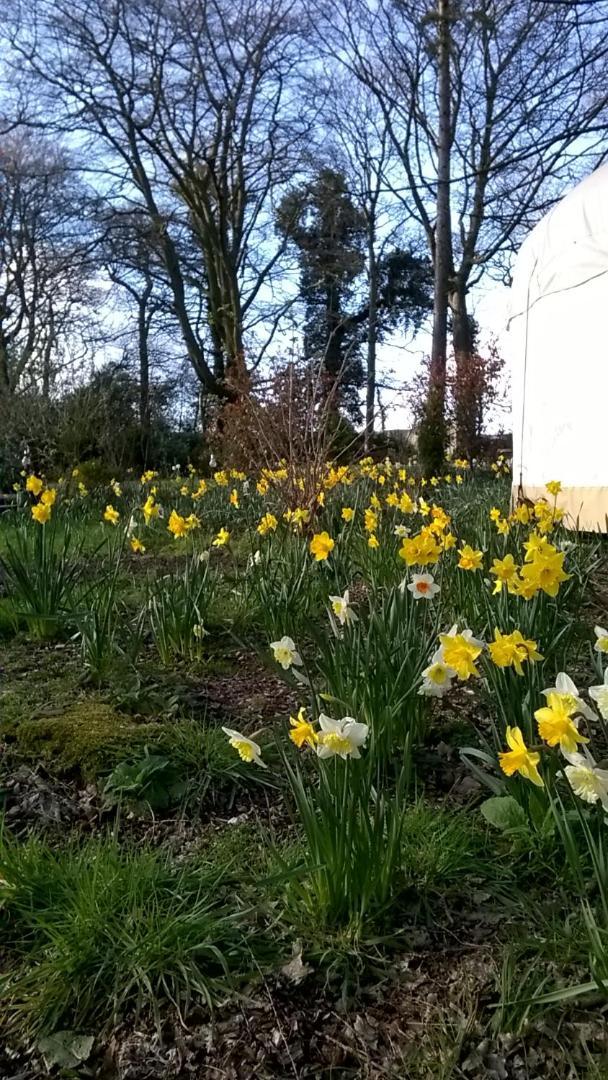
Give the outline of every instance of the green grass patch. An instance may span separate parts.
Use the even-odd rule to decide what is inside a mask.
[[[4,912],[0,937],[8,960],[0,986],[5,1029],[30,1036],[69,1027],[79,1030],[109,1026],[131,1010],[151,1010],[159,1023],[162,1004],[171,1004],[183,1014],[196,1002],[211,1006],[234,986],[237,978],[250,973],[272,953],[262,936],[248,932],[248,911],[242,906],[232,876],[229,889],[224,881],[226,861],[198,859],[195,865],[177,865],[165,854],[145,849],[119,848],[113,839],[73,842],[56,851],[34,837],[21,845],[4,835],[0,848],[0,894]]]

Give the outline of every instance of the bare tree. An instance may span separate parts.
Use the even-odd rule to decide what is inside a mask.
[[[165,330],[167,310],[170,304],[163,266],[147,216],[141,213],[131,212],[122,213],[103,204],[96,214],[100,233],[100,254],[106,273],[118,292],[118,298],[127,313],[127,325],[120,328],[116,340],[117,344],[123,343],[124,351],[129,354],[133,337],[131,326],[134,321],[136,332],[136,347],[139,393],[139,418],[141,437],[141,456],[144,466],[147,460],[150,439],[151,405],[150,393],[151,375],[151,339],[155,322]]]
[[[247,0],[240,5],[224,0],[33,0],[22,5],[5,4],[10,58],[34,75],[45,94],[40,110],[52,116],[56,127],[72,132],[85,147],[105,195],[120,209],[145,213],[171,292],[173,312],[194,370],[208,393],[231,396],[231,384],[246,376],[245,349],[248,320],[257,320],[256,303],[265,300],[282,250],[271,226],[270,204],[275,187],[293,173],[296,147],[305,124],[290,83],[301,57],[300,23],[287,0]],[[183,256],[195,245],[199,258],[198,288],[192,288],[192,262]],[[198,319],[201,288],[204,292],[206,320]]]
[[[36,387],[48,399],[55,379],[65,364],[80,357],[90,335],[85,326],[87,302],[93,299],[89,279],[91,269],[91,250],[80,229],[84,193],[70,166],[67,154],[39,136],[15,132],[5,136],[0,146],[0,397],[8,398],[20,390]]]
[[[606,150],[608,87],[605,74],[608,51],[608,4],[601,0],[586,6],[556,4],[542,0],[480,0],[469,7],[459,0],[381,0],[370,6],[366,0],[345,0],[325,14],[324,35],[330,53],[376,95],[402,168],[395,190],[426,237],[436,274],[432,380],[441,387],[445,381],[445,328],[449,316],[456,355],[468,356],[474,347],[468,293],[485,272],[505,274],[511,250],[571,179],[600,162]]]

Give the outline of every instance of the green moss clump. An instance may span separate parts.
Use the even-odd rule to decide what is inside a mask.
[[[60,715],[46,716],[24,720],[15,728],[14,735],[18,749],[28,759],[42,760],[55,775],[78,773],[84,781],[90,781],[106,773],[135,752],[143,751],[143,746],[157,744],[162,727],[154,723],[139,723],[131,717],[116,712],[110,705],[94,701],[85,701],[65,709]]]

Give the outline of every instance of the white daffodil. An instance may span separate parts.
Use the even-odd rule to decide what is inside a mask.
[[[255,764],[264,768],[268,767],[261,758],[261,749],[258,743],[235,730],[224,727],[222,727],[222,731],[228,736],[230,746],[234,748],[237,752],[242,761]]]
[[[357,615],[350,606],[349,593],[348,588],[342,596],[329,596],[333,613],[338,620],[342,627],[348,622],[353,622],[357,620]]]
[[[594,628],[595,636],[596,634],[595,650],[602,653],[608,653],[608,630],[607,630],[597,624]]]
[[[253,553],[249,555],[247,560],[246,569],[249,571],[253,569],[253,567],[259,565],[261,558],[261,553],[259,549]]]
[[[402,524],[397,524],[394,528],[393,532],[395,536],[399,538],[403,538],[408,536],[410,532],[409,528]]]
[[[412,581],[406,586],[416,600],[420,599],[431,600],[440,590],[440,586],[436,584],[432,575],[428,573],[412,574]]]
[[[600,769],[588,751],[584,753],[563,753],[570,764],[564,768],[564,772],[573,791],[581,800],[593,805],[599,801],[608,813],[608,770]]]
[[[334,720],[322,713],[318,717],[320,729],[318,734],[317,753],[320,758],[328,758],[334,756],[338,756],[344,759],[349,757],[360,758],[359,748],[364,745],[368,735],[368,725],[356,722],[353,717],[345,717],[340,720]]]
[[[288,670],[292,665],[301,666],[302,662],[300,655],[296,650],[295,643],[290,637],[285,635],[278,641],[271,643],[270,647],[273,652],[275,660],[282,666],[284,670]]]
[[[589,687],[589,695],[596,703],[603,720],[608,720],[608,666],[604,675],[604,683],[599,685]]]
[[[442,654],[441,649],[436,652],[432,658],[431,663],[422,673],[423,681],[418,691],[419,695],[438,697],[442,697],[450,690],[452,682],[456,675],[454,670],[445,664]]]
[[[546,689],[542,691],[543,695],[548,698],[551,695],[556,695],[562,699],[563,704],[573,712],[576,711],[592,722],[598,720],[592,709],[584,701],[580,696],[577,688],[572,679],[564,672],[560,672],[557,676],[555,686]]]

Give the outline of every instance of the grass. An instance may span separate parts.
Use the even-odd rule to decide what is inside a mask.
[[[248,932],[248,912],[241,905],[232,880],[229,890],[225,882],[226,863],[199,861],[193,866],[176,864],[160,852],[118,845],[114,839],[75,841],[58,850],[35,838],[18,845],[5,834],[0,849],[1,891],[4,913],[1,939],[13,959],[1,982],[2,1011],[7,1029],[37,1034],[67,1027],[81,1029],[110,1024],[129,1010],[151,1009],[159,1023],[163,1002],[184,1013],[199,1001],[213,1006],[237,980],[273,953],[269,943]]]

